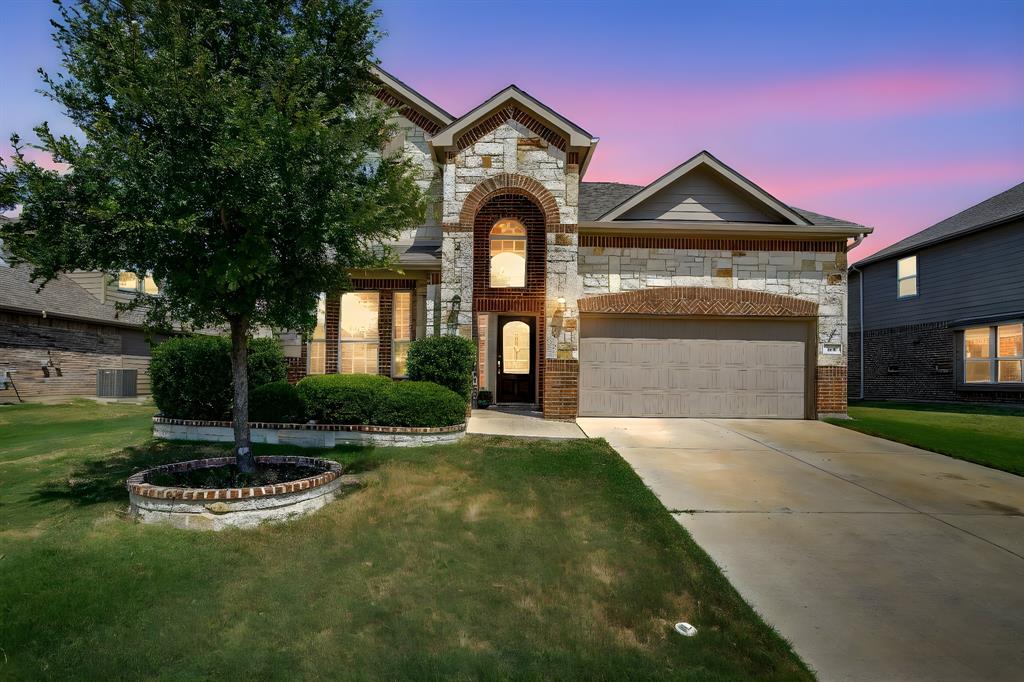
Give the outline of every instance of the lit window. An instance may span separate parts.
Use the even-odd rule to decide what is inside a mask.
[[[147,273],[144,278],[140,279],[138,275],[134,273],[126,271],[121,271],[118,276],[117,289],[124,291],[137,292],[141,291],[148,295],[154,296],[159,294],[159,288],[154,279],[151,273]]]
[[[504,219],[497,222],[491,230],[490,235],[490,286],[496,288],[524,287],[526,276],[526,229],[519,221],[512,219]]]
[[[393,300],[393,332],[392,355],[392,375],[396,377],[407,377],[407,356],[412,337],[412,317],[411,313],[412,297],[411,292],[395,292]]]
[[[379,292],[353,292],[344,294],[341,298],[340,311],[341,316],[339,340],[340,372],[344,374],[378,374],[378,355],[379,339],[378,326]]]
[[[507,374],[530,374],[530,329],[527,323],[520,321],[512,321],[505,324],[502,329],[502,346],[503,362],[502,373]]]
[[[917,265],[916,256],[912,256],[897,260],[898,298],[903,298],[916,296],[918,292],[917,271]]]
[[[133,292],[137,291],[139,287],[139,278],[135,273],[124,271],[120,271],[118,278],[118,289]]]
[[[1019,322],[1007,324],[966,329],[964,333],[965,383],[1009,383],[1018,384],[1024,382],[1022,375],[1024,359],[1024,325]]]
[[[322,292],[318,298],[316,313],[316,323],[308,347],[308,374],[324,374],[326,370],[326,295]]]
[[[1024,361],[1024,325],[1019,324],[1001,325],[997,327],[997,381],[1001,383],[1022,383],[1022,361]]]
[[[964,338],[965,350],[965,383],[990,383],[992,379],[991,374],[991,329],[986,327],[965,330]]]

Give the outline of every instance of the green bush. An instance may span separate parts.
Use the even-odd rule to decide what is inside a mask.
[[[287,380],[287,363],[280,343],[274,338],[262,337],[251,339],[248,344],[248,378],[250,391],[262,386],[275,382]]]
[[[230,416],[233,394],[230,355],[230,343],[227,338],[208,336],[194,336],[169,339],[153,349],[149,369],[153,399],[162,414],[168,417],[185,419],[222,420]]]
[[[449,389],[431,382],[413,381],[394,382],[377,405],[372,424],[386,426],[433,427],[459,424],[465,421],[466,403],[459,395]]]
[[[171,338],[153,349],[149,370],[154,401],[164,416],[184,419],[221,420],[230,418],[233,401],[233,389],[229,338],[214,336],[197,335]],[[283,353],[277,341],[270,337],[250,340],[248,368],[250,393],[260,386],[286,378],[287,369]]]
[[[341,424],[371,424],[379,403],[390,389],[392,382],[390,378],[378,375],[358,374],[347,375],[330,374],[308,376],[302,379],[297,386],[298,393],[304,405],[306,418],[322,423]]]
[[[258,387],[251,392],[249,402],[249,420],[253,422],[271,422],[294,423],[303,421],[304,413],[304,405],[295,386],[285,381],[276,381]]]
[[[468,402],[472,393],[472,377],[477,357],[476,345],[469,339],[452,335],[421,338],[411,343],[408,355],[408,375],[410,380],[434,382],[453,391]]]

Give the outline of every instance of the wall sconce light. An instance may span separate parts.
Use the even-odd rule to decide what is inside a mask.
[[[458,327],[459,316],[461,305],[461,296],[457,294],[451,299],[451,309],[448,316],[447,321],[450,331],[454,331]]]

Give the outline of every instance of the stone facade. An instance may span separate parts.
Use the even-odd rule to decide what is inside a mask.
[[[593,202],[593,185],[581,181],[597,139],[513,86],[460,118],[446,118],[438,108],[423,105],[423,96],[390,83],[395,93],[378,95],[399,110],[395,120],[400,131],[385,153],[401,152],[416,162],[419,183],[432,206],[424,223],[402,235],[401,243],[437,246],[437,261],[417,287],[419,321],[415,335],[456,334],[478,341],[477,386],[495,390],[497,357],[504,342],[498,336],[498,316],[525,318],[535,331],[536,355],[531,359],[536,399],[549,419],[571,419],[576,416],[579,388],[580,308],[597,296],[623,292],[693,287],[712,292],[750,292],[774,302],[753,304],[751,296],[718,296],[740,307],[729,313],[756,316],[793,315],[814,321],[817,338],[814,366],[808,368],[820,412],[843,413],[846,405],[847,313],[846,241],[860,226],[817,215],[812,218],[778,202],[703,151],[669,174],[697,172],[699,181],[664,192],[666,185],[633,188],[615,183],[618,194]],[[499,288],[490,287],[490,228],[506,217],[518,220],[526,229],[526,286]],[[627,201],[635,195],[653,217],[646,223],[629,219]],[[765,220],[753,229],[736,215],[739,204]],[[506,395],[518,401],[523,392],[506,389]],[[684,230],[665,233],[675,219]],[[810,230],[821,217],[826,230]],[[397,268],[393,278],[408,277]],[[710,229],[696,230],[694,220]],[[715,314],[690,311],[682,315]]]
[[[846,366],[846,253],[834,251],[834,246],[822,241],[817,250],[797,251],[772,249],[770,244],[765,250],[667,248],[668,243],[656,247],[590,246],[580,248],[579,268],[584,296],[660,287],[705,287],[761,291],[795,297],[818,305],[818,366]],[[841,354],[823,354],[823,344],[840,344]]]

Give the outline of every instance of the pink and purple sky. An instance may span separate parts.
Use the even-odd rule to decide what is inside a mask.
[[[586,179],[646,184],[704,148],[788,204],[874,226],[877,232],[852,254],[858,259],[1024,180],[1024,1],[963,1],[757,2],[445,1],[379,0],[386,37],[378,50],[383,67],[455,115],[460,115],[512,82],[602,139]],[[49,36],[52,5],[42,0],[7,0],[4,7],[5,34],[0,44],[0,133],[29,133],[32,125],[47,119],[59,131],[73,130],[58,108],[38,94],[37,66],[56,71],[60,60]]]

